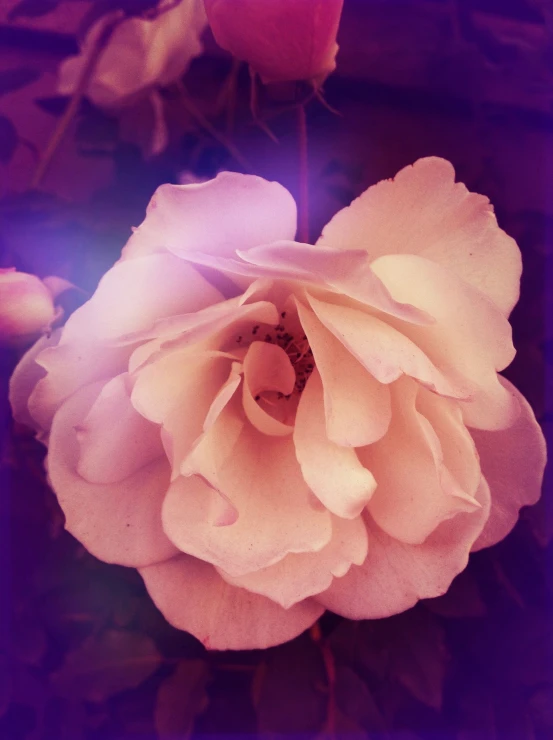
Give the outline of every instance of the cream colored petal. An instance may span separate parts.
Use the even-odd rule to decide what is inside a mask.
[[[436,157],[428,157],[420,160],[400,171],[393,180],[383,181],[368,189],[348,207],[337,213],[325,228],[318,244],[346,249],[366,249],[372,259],[389,254],[416,254],[427,258],[452,270],[464,280],[488,296],[507,316],[518,300],[521,269],[521,255],[516,243],[498,227],[491,205],[486,197],[469,192],[463,184],[454,182],[454,170],[450,162]]]

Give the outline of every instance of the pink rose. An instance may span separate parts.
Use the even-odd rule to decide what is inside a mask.
[[[444,160],[429,157],[401,171],[394,180],[378,183],[331,220],[316,246],[294,242],[297,208],[285,188],[253,176],[224,173],[204,184],[160,187],[149,205],[145,221],[130,238],[118,263],[105,274],[92,298],[71,316],[57,336],[41,339],[22,360],[12,378],[11,395],[15,417],[33,424],[48,448],[48,476],[66,516],[66,526],[97,558],[138,568],[153,599],[171,623],[196,635],[206,646],[219,649],[258,648],[284,642],[306,629],[327,609],[350,618],[381,618],[407,609],[419,599],[441,595],[466,564],[470,552],[501,540],[514,526],[520,507],[538,500],[545,459],[544,439],[528,403],[508,381],[497,375],[515,356],[507,317],[518,297],[522,258],[515,242],[498,227],[488,200],[455,183],[453,168]]]
[[[336,39],[344,0],[230,0],[204,0],[208,20],[218,44],[238,58],[249,63],[265,82],[277,82],[301,80],[309,80],[318,85],[336,68],[335,58],[338,50]]]
[[[0,268],[0,342],[11,342],[28,339],[49,327],[56,317],[56,310],[54,306],[54,298],[56,294],[50,281],[61,279],[57,278],[46,278],[44,282],[35,275],[19,272],[14,268]]]

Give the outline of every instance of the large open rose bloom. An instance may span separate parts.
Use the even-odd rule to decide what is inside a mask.
[[[70,317],[62,331],[38,342],[23,358],[12,378],[11,397],[16,418],[34,426],[48,448],[47,473],[66,517],[66,527],[99,559],[139,568],[151,597],[171,623],[196,635],[206,646],[219,649],[263,647],[286,641],[310,626],[327,609],[354,619],[384,617],[409,608],[419,599],[441,595],[466,564],[470,552],[498,541],[512,529],[521,506],[537,501],[545,459],[544,439],[528,404],[510,383],[496,374],[514,359],[508,315],[518,297],[522,258],[514,241],[499,229],[488,200],[456,183],[448,162],[431,157],[401,171],[394,180],[379,183],[334,217],[315,246],[295,242],[296,206],[285,188],[253,176],[224,173],[204,184],[160,187],[150,203],[145,221],[132,235],[120,259],[104,276],[92,298]]]

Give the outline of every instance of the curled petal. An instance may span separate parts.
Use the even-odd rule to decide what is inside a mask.
[[[9,341],[38,334],[42,330],[47,328],[55,318],[55,310],[51,293],[39,278],[34,275],[19,272],[14,269],[0,270],[0,341]]]
[[[297,301],[296,303],[301,322],[314,355],[316,366],[322,379],[324,395],[324,406],[328,439],[336,444],[347,447],[358,447],[370,444],[381,438],[388,428],[391,416],[390,395],[388,386],[378,381],[367,370],[317,318],[314,313]]]
[[[49,441],[48,466],[49,478],[66,518],[66,528],[95,556],[107,562],[134,567],[147,565],[172,557],[177,551],[161,528],[161,505],[169,484],[169,466],[164,456],[144,466],[120,482],[107,484],[91,483],[83,478],[77,471],[80,453],[77,430],[87,416],[103,387],[103,383],[96,383],[78,391],[64,403],[54,417]],[[117,455],[118,451],[114,449],[112,454]]]
[[[367,530],[362,518],[348,519],[332,517],[332,539],[320,552],[295,554],[290,554],[276,564],[243,576],[233,577],[221,569],[217,569],[221,576],[229,583],[268,597],[287,609],[293,605],[328,588],[334,577],[343,577],[348,571],[352,564],[361,565],[367,556],[368,546]]]
[[[162,563],[139,569],[151,597],[169,622],[177,628],[188,631],[198,638],[207,649],[228,650],[261,649],[285,642],[295,637],[313,624],[325,609],[312,600],[307,599],[288,609],[284,609],[272,600],[226,583],[211,565],[186,555],[182,555]]]
[[[304,478],[307,484],[327,509],[338,516],[350,519],[357,518],[371,498],[376,488],[376,482],[372,474],[358,459],[355,449],[338,446],[327,438],[326,431],[323,400],[323,388],[319,373],[314,370],[303,392],[298,407],[294,432],[294,441],[296,453]]]

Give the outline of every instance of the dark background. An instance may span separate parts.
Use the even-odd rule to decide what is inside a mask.
[[[23,428],[14,428],[3,406],[2,491],[0,516],[2,649],[0,653],[0,739],[107,740],[202,737],[220,734],[321,737],[498,739],[548,740],[553,737],[552,537],[552,477],[546,478],[541,503],[524,511],[515,529],[501,544],[475,555],[447,594],[390,619],[352,623],[328,613],[320,622],[320,635],[308,632],[287,644],[264,651],[209,653],[192,637],[169,626],[150,601],[136,572],[95,561],[63,528],[63,517],[43,478],[42,449]],[[524,264],[521,299],[512,316],[517,357],[505,374],[528,398],[549,439],[553,425],[553,1],[540,0],[345,0],[337,70],[325,83],[325,98],[339,116],[314,100],[308,108],[311,240],[337,210],[369,186],[422,156],[439,155],[451,160],[461,181],[492,199],[500,225],[519,242]],[[101,3],[82,0],[0,0],[0,264],[43,275],[60,274],[90,290],[114,261],[158,183],[177,180],[179,171],[210,178],[220,168],[242,170],[223,147],[167,92],[171,142],[166,153],[150,159],[144,152],[152,120],[146,105],[110,114],[83,103],[38,190],[29,189],[38,154],[43,150],[67,102],[56,96],[55,73],[60,60],[77,50],[76,35]],[[289,88],[262,92],[260,111],[280,143],[273,142],[250,118],[247,69],[240,70],[232,137],[257,174],[280,181],[298,196],[297,115],[288,109],[302,92]],[[230,59],[207,37],[207,53],[193,63],[184,81],[195,104],[219,131],[228,131],[228,113],[214,103],[231,66]],[[1,353],[2,399],[20,350],[4,348]],[[132,0],[114,0],[113,5],[133,6]]]

